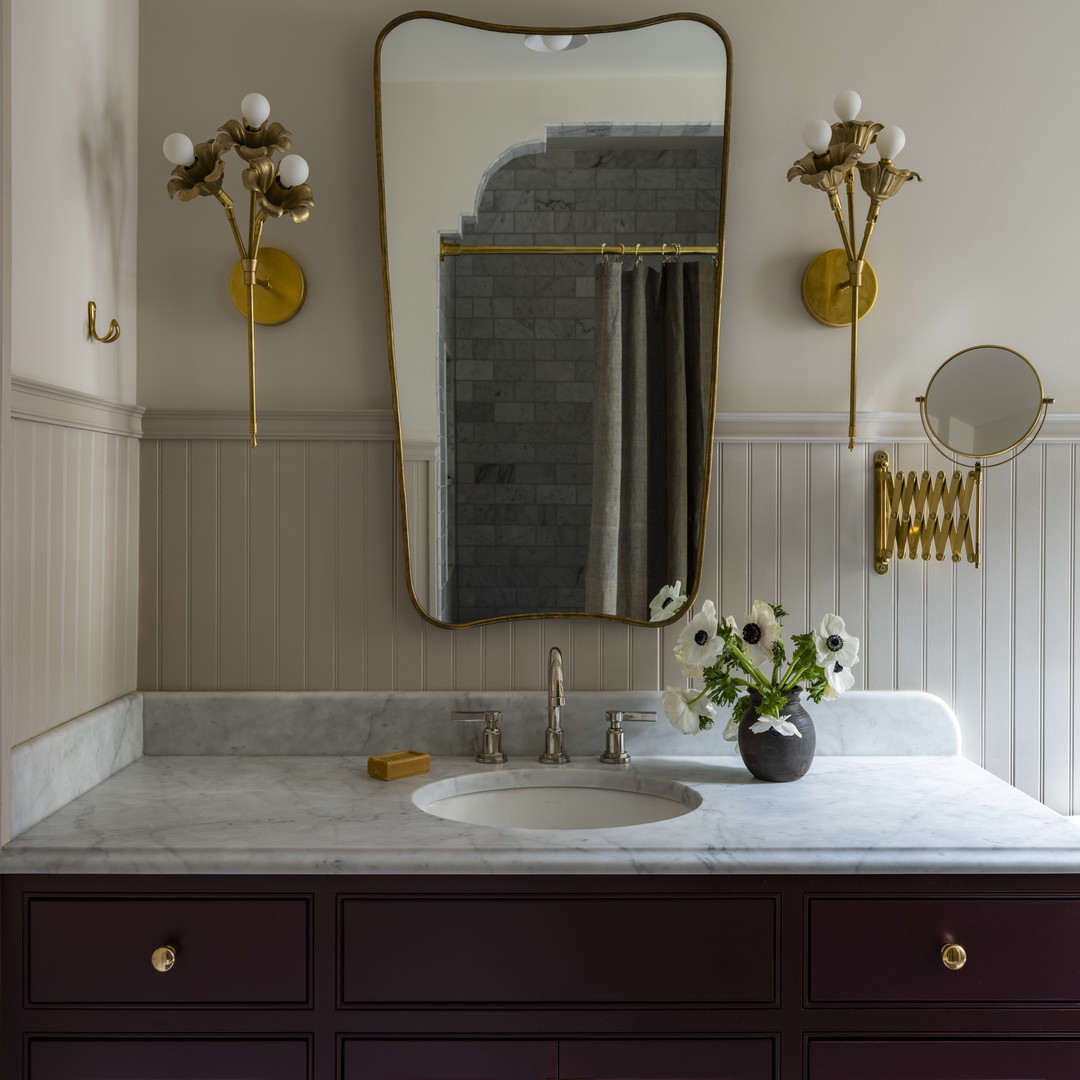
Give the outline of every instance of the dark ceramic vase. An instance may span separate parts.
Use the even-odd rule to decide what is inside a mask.
[[[751,704],[742,715],[738,729],[738,747],[744,763],[751,774],[758,779],[771,782],[789,782],[801,778],[808,771],[815,755],[816,735],[812,720],[801,705],[800,692],[797,688],[788,694],[788,703],[782,711],[803,736],[783,735],[771,728],[761,732],[754,733],[750,727],[759,719],[755,706],[760,704],[760,697],[751,693]]]

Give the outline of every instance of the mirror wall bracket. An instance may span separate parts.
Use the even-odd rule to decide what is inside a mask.
[[[163,142],[163,153],[174,167],[166,190],[184,203],[200,196],[213,196],[222,205],[240,257],[229,280],[233,302],[248,320],[249,424],[250,446],[257,446],[255,324],[278,325],[295,316],[306,296],[304,276],[294,259],[275,248],[259,249],[266,219],[288,216],[296,223],[306,221],[315,202],[307,182],[308,165],[300,155],[286,153],[291,147],[290,133],[278,122],[269,122],[270,104],[262,94],[250,93],[241,101],[241,120],[227,120],[213,138],[195,145],[184,133],[171,133]],[[224,163],[221,157],[233,148],[245,164],[241,181],[250,194],[247,236],[241,234],[230,197],[223,189]],[[285,155],[275,161],[275,152]]]
[[[980,567],[981,499],[982,464],[977,461],[965,478],[958,469],[947,482],[945,472],[939,471],[934,478],[929,471],[892,473],[888,452],[879,450],[874,456],[875,520],[875,571],[880,574],[888,573],[892,557],[930,560],[932,553],[938,561],[944,561],[947,550],[951,552],[951,562],[960,562],[964,555],[976,568]]]
[[[856,431],[858,320],[871,309],[877,292],[876,276],[864,257],[882,204],[911,179],[921,180],[919,173],[895,168],[892,159],[902,150],[907,138],[900,128],[856,119],[863,103],[855,91],[843,91],[835,98],[834,109],[840,120],[831,124],[823,120],[811,120],[803,130],[803,139],[810,152],[792,165],[787,174],[788,182],[798,177],[800,182],[826,193],[844,245],[814,259],[804,276],[802,291],[805,307],[816,320],[828,326],[850,326],[850,375],[848,447],[854,450]],[[860,242],[856,232],[854,178],[857,170],[863,190],[870,202]],[[872,163],[861,162],[861,156],[876,142],[881,159]],[[843,184],[846,191],[846,213],[838,190]]]

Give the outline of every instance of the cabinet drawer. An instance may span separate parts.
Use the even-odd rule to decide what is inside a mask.
[[[696,1008],[719,1004],[774,1002],[775,992],[777,898],[771,895],[730,897],[518,896],[489,899],[434,896],[427,898],[348,897],[342,900],[339,914],[342,946],[341,1003],[358,1006],[458,1003],[537,1004],[691,1004]]]
[[[1006,1039],[812,1040],[809,1045],[809,1080],[911,1080],[916,1077],[942,1080],[1073,1080],[1080,1075],[1080,1040],[1021,1038]]]
[[[308,1080],[308,1044],[305,1038],[249,1039],[224,1038],[89,1038],[67,1039],[34,1038],[29,1041],[29,1080],[159,1080],[205,1080],[209,1077],[227,1077],[231,1080]]]
[[[386,1040],[352,1038],[343,1041],[343,1080],[546,1080],[557,1077],[559,1069],[558,1044],[555,1040],[430,1039]]]
[[[302,896],[277,899],[58,898],[34,897],[28,901],[27,999],[30,1006],[72,1004],[143,1006],[162,1005],[196,1005],[305,1004],[308,999],[308,900]],[[154,969],[150,956],[162,946],[172,946],[176,953],[175,965],[164,973]]]
[[[1080,924],[1080,900],[1069,898],[983,898],[969,899],[832,899],[811,899],[809,906],[809,998],[813,1002],[923,1003],[1080,1002]],[[960,970],[949,970],[943,961],[942,945],[959,944],[967,954]]]

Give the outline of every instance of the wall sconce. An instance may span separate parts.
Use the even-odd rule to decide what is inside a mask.
[[[839,120],[831,125],[825,120],[813,120],[804,127],[803,138],[811,152],[793,164],[786,175],[789,182],[798,176],[800,182],[826,192],[841,234],[844,249],[832,249],[817,257],[805,271],[802,289],[803,301],[811,315],[821,323],[835,327],[851,325],[849,449],[855,449],[858,321],[872,306],[877,292],[876,275],[864,256],[883,202],[898,191],[911,178],[921,181],[919,174],[894,167],[893,158],[902,150],[907,138],[901,128],[856,120],[863,102],[855,91],[844,91],[835,98],[834,108]],[[854,176],[856,168],[870,204],[860,245],[856,247]],[[859,159],[875,141],[881,160],[866,164]],[[846,183],[847,218],[837,190]]]
[[[1028,360],[1015,351],[999,346],[978,346],[957,353],[940,366],[931,379],[924,397],[917,398],[925,434],[938,451],[956,464],[965,465],[955,455],[975,461],[966,478],[957,470],[947,484],[945,473],[939,471],[934,479],[928,471],[892,474],[887,451],[875,453],[875,569],[880,575],[888,572],[892,556],[944,560],[948,548],[953,562],[960,562],[963,555],[978,569],[981,564],[981,484],[983,468],[1011,462],[1033,442],[1040,432],[1053,399],[1044,397],[1040,377]]]
[[[235,306],[247,317],[250,421],[250,446],[257,446],[255,363],[255,324],[277,325],[293,317],[304,303],[306,287],[302,271],[293,258],[276,248],[259,249],[266,218],[288,215],[296,222],[306,221],[314,204],[311,189],[307,184],[308,165],[300,155],[284,153],[291,148],[290,132],[277,122],[269,123],[270,104],[262,94],[250,93],[241,101],[241,120],[227,120],[212,140],[195,144],[183,133],[171,133],[163,142],[164,155],[175,167],[167,186],[169,194],[187,202],[199,196],[213,196],[222,204],[241,258],[232,271],[230,287]],[[222,189],[224,170],[222,155],[233,148],[246,164],[241,183],[251,193],[246,241],[241,234],[233,210],[233,201]],[[274,151],[285,155],[274,161]]]

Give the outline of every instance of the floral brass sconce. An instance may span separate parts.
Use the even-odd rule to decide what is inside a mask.
[[[887,451],[877,451],[874,457],[875,516],[874,565],[879,574],[888,573],[892,556],[944,560],[948,549],[955,564],[964,557],[978,569],[981,565],[981,487],[984,468],[1011,462],[1031,444],[1042,429],[1052,398],[1044,397],[1041,380],[1029,360],[1013,350],[999,346],[979,346],[960,351],[942,364],[932,377],[924,396],[917,398],[922,424],[928,439],[941,454],[958,465],[973,465],[965,477],[957,470],[949,482],[940,470],[934,479],[928,471],[893,474]]]
[[[269,123],[270,104],[262,94],[247,94],[241,103],[241,120],[228,120],[213,139],[196,144],[179,132],[165,138],[162,152],[175,167],[167,186],[169,194],[185,202],[204,195],[215,197],[224,208],[240,257],[231,275],[230,286],[233,302],[248,319],[248,362],[249,372],[250,446],[257,446],[255,370],[255,324],[277,325],[293,317],[304,303],[306,289],[304,276],[296,261],[276,248],[259,249],[266,218],[289,215],[295,223],[306,221],[314,204],[311,189],[307,184],[308,166],[302,156],[284,153],[291,148],[290,133],[279,122]],[[246,164],[241,183],[251,194],[246,242],[237,224],[231,199],[223,190],[224,163],[221,156],[233,148]],[[278,162],[273,159],[275,151],[284,154]]]
[[[788,170],[787,180],[796,179],[827,194],[841,234],[844,248],[827,251],[812,261],[803,278],[802,298],[810,314],[825,326],[851,326],[849,429],[849,449],[855,449],[858,321],[872,306],[877,292],[876,277],[866,257],[866,250],[883,202],[894,195],[910,179],[922,180],[918,173],[895,168],[892,159],[902,150],[907,138],[901,128],[856,119],[863,103],[855,91],[844,91],[835,98],[834,109],[840,121],[830,125],[826,120],[813,120],[805,126],[802,138],[811,151]],[[857,168],[862,188],[871,201],[860,245],[856,248],[854,177]],[[873,142],[877,144],[881,159],[870,164],[859,160]],[[847,212],[846,218],[838,191],[841,184],[846,184]]]

